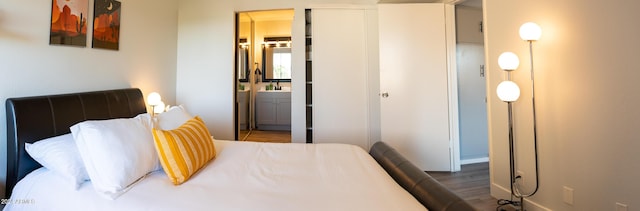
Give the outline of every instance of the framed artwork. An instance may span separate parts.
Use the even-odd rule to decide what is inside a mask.
[[[87,22],[88,0],[53,0],[52,3],[51,24],[50,31],[50,44],[75,46],[86,47],[87,35]]]
[[[94,19],[92,47],[105,49],[118,50],[119,48],[120,19],[121,11],[121,2],[114,0],[95,0],[94,7]]]

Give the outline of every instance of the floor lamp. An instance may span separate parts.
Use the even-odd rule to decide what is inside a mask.
[[[539,175],[538,154],[537,133],[535,101],[535,89],[533,57],[532,42],[540,39],[541,33],[541,29],[537,24],[530,22],[523,24],[520,28],[520,34],[521,38],[529,43],[529,48],[531,67],[532,105],[533,113],[533,133],[534,145],[535,167],[535,190],[525,194],[519,184],[518,180],[522,179],[522,175],[516,174],[516,168],[515,141],[513,129],[514,128],[513,113],[513,104],[520,96],[520,89],[518,85],[512,81],[511,76],[512,72],[518,68],[520,62],[516,54],[509,52],[502,53],[498,59],[499,66],[506,72],[506,80],[500,83],[497,88],[497,94],[500,100],[507,103],[508,117],[508,133],[510,160],[510,182],[511,200],[499,200],[498,204],[502,206],[510,204],[515,206],[517,210],[525,210],[524,205],[524,198],[533,196],[539,190]],[[515,202],[514,197],[520,200]]]

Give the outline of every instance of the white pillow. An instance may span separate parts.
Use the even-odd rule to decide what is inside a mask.
[[[177,128],[194,117],[186,111],[182,105],[179,106],[174,106],[170,108],[166,111],[162,113],[155,115],[156,119],[155,123],[156,129],[165,130],[172,130]],[[153,129],[153,125],[152,120],[150,114],[146,113],[144,114],[140,114],[138,117],[142,119],[144,123],[150,130]]]
[[[69,180],[72,186],[75,190],[83,183],[89,179],[87,172],[73,137],[70,133],[63,135],[49,138],[38,141],[32,144],[28,143],[25,144],[25,150],[30,156],[44,167]]]
[[[157,129],[164,130],[172,130],[177,128],[194,117],[186,111],[182,105],[174,106],[170,108],[165,112],[161,113],[156,116],[157,120]]]
[[[101,195],[110,199],[114,199],[127,191],[132,185],[150,172],[156,169],[159,160],[155,148],[151,132],[144,124],[141,117],[126,119],[118,119],[85,121],[72,126],[71,130],[77,146],[95,190]]]

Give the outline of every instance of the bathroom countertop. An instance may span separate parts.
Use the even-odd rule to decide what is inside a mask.
[[[257,92],[292,92],[289,90],[260,90]]]
[[[282,87],[282,89],[280,90],[266,90],[263,88],[257,91],[260,92],[291,92],[291,88],[289,87]]]

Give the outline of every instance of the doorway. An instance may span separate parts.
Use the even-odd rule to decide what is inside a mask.
[[[291,143],[291,28],[294,12],[291,8],[281,10],[255,11],[240,12],[236,13],[236,67],[235,71],[236,79],[236,112],[235,116],[237,129],[236,136],[238,141],[277,142]]]
[[[468,0],[456,5],[456,55],[458,78],[459,115],[460,135],[460,160],[462,165],[489,161],[488,142],[487,109],[486,104],[486,80],[484,66],[485,59],[484,54],[484,48],[482,2],[481,0]]]

